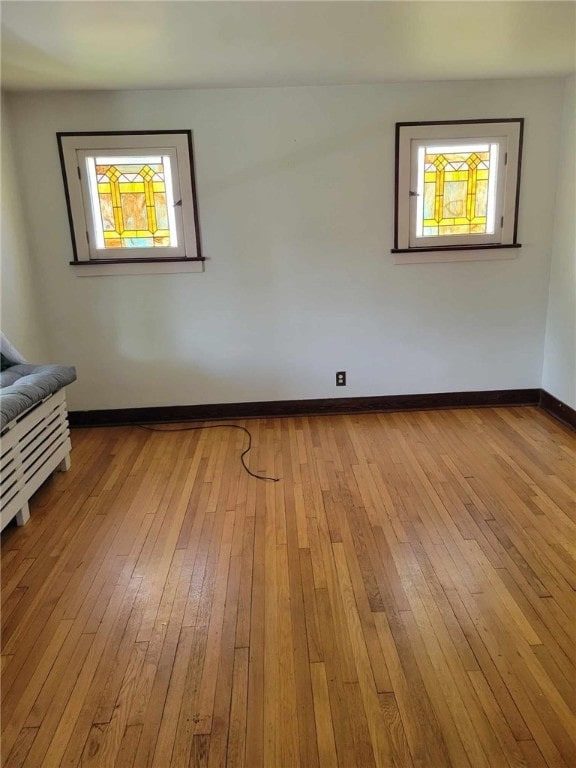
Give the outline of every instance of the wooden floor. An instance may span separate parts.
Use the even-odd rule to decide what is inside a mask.
[[[72,470],[52,478],[34,498],[30,523],[24,528],[8,527],[2,537],[2,751],[4,767],[78,766],[302,768],[352,767],[441,768],[573,768],[576,764],[575,687],[574,434],[534,407],[241,421],[254,433],[250,468],[282,477],[278,483],[256,481],[243,472],[238,457],[247,437],[237,430],[212,429],[164,434],[132,428],[74,430]]]

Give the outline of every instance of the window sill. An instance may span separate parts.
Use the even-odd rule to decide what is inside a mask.
[[[103,260],[86,262],[82,261],[69,262],[77,276],[82,277],[129,275],[165,274],[204,272],[204,258],[185,259],[139,260],[134,259],[126,260]]]
[[[438,262],[501,260],[517,258],[517,249],[522,248],[521,244],[498,245],[438,247],[402,249],[391,249],[391,253],[395,254],[394,264],[404,264]]]

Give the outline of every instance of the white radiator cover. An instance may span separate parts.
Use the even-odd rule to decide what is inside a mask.
[[[0,467],[1,531],[15,515],[20,526],[29,519],[28,501],[32,495],[54,470],[59,469],[67,470],[70,466],[69,455],[71,451],[65,393],[63,388],[36,405],[9,424],[1,433],[2,458]]]

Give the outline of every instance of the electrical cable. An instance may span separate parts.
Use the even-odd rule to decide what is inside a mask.
[[[188,427],[180,427],[164,429],[162,428],[156,428],[151,426],[140,424],[138,427],[145,430],[159,432],[197,431],[197,430],[221,428],[236,429],[241,430],[247,434],[249,439],[248,446],[242,453],[240,457],[241,462],[244,469],[249,475],[259,480],[278,482],[281,478],[275,478],[257,474],[251,471],[247,465],[244,458],[251,450],[252,442],[252,436],[249,430],[243,426],[231,424],[223,424]]]

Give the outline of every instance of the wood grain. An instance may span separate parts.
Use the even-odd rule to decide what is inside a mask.
[[[278,483],[260,482],[244,473],[238,460],[246,436],[228,429],[170,432],[177,424],[149,432],[130,426],[74,430],[71,472],[51,478],[31,500],[31,521],[24,528],[8,525],[2,536],[2,766],[124,768],[467,768],[572,768],[576,764],[575,441],[573,432],[536,407],[286,417],[234,422],[251,430],[254,448],[248,458],[253,471],[282,478]]]

